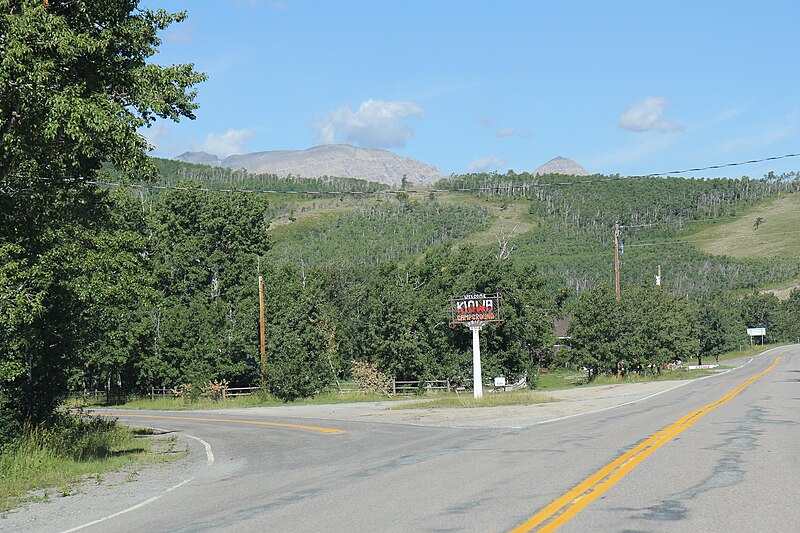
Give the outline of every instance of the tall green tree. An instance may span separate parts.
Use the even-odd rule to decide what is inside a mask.
[[[574,362],[590,369],[590,377],[599,372],[617,373],[631,371],[659,370],[664,364],[674,359],[686,359],[697,356],[700,349],[697,310],[693,304],[685,298],[673,295],[660,287],[634,287],[623,291],[621,301],[617,301],[613,291],[603,286],[599,286],[594,289],[582,293],[574,307],[574,319],[570,327],[575,357]]]
[[[621,307],[612,290],[606,286],[599,285],[592,289],[581,293],[573,308],[573,319],[569,328],[574,355],[573,362],[588,369],[590,380],[602,372],[614,372],[617,363],[621,363],[623,355],[621,340],[624,329],[620,319]]]
[[[96,177],[106,161],[120,169],[142,171],[153,168],[145,153],[149,145],[138,131],[160,117],[175,120],[194,117],[194,86],[206,77],[189,65],[160,66],[147,62],[161,43],[158,33],[186,15],[140,8],[135,0],[0,0],[0,248],[0,282],[13,291],[2,299],[0,351],[4,363],[0,368],[1,408],[11,419],[37,422],[47,418],[65,390],[67,373],[78,364],[77,355],[94,340],[86,335],[103,335],[102,328],[89,327],[87,320],[108,291],[88,291],[88,286],[125,284],[124,278],[114,274],[127,269],[125,255],[100,253],[102,260],[94,253],[109,247],[127,251],[129,243],[100,238],[111,224],[106,196],[83,183]]]
[[[156,295],[146,309],[150,312],[145,319],[147,332],[140,339],[137,384],[143,387],[168,387],[191,382],[198,384],[215,379],[225,379],[236,385],[251,385],[254,376],[256,348],[258,344],[258,307],[257,272],[258,258],[266,253],[269,247],[264,214],[268,201],[264,196],[190,191],[170,191],[157,196],[147,219],[149,236],[145,249]]]
[[[316,280],[310,279],[298,268],[288,265],[271,269],[265,275],[266,352],[266,385],[269,392],[286,401],[310,396],[320,391],[335,379],[328,351],[330,347],[331,321],[322,307],[322,292]]]
[[[786,301],[781,302],[779,322],[780,322],[780,338],[791,343],[800,342],[800,290],[794,288]]]

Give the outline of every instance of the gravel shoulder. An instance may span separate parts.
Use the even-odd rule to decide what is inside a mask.
[[[165,494],[170,488],[183,481],[200,475],[205,464],[205,454],[201,445],[190,439],[179,437],[173,441],[171,433],[157,432],[145,438],[157,439],[153,447],[154,451],[162,450],[177,459],[162,462],[134,465],[115,472],[110,472],[95,476],[87,476],[82,480],[64,487],[54,487],[34,491],[28,503],[0,515],[0,531],[19,532],[27,531],[43,533],[62,532],[105,516],[101,510],[110,508],[118,511],[137,505],[154,495]]]
[[[471,408],[425,408],[405,410],[395,410],[390,407],[398,405],[397,401],[339,404],[268,407],[203,411],[206,415],[223,416],[253,416],[286,419],[303,419],[411,425],[440,427],[500,429],[521,428],[552,422],[559,419],[616,407],[641,400],[690,383],[690,381],[662,381],[657,382],[626,384],[618,384],[544,392],[558,401],[540,404]],[[412,402],[424,402],[427,400],[408,400]]]

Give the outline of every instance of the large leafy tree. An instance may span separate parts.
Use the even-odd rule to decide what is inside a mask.
[[[0,0],[0,257],[0,318],[1,322],[0,409],[6,418],[36,422],[47,418],[65,389],[67,374],[81,350],[105,332],[90,322],[101,299],[113,293],[119,298],[136,296],[124,291],[103,290],[100,286],[124,284],[136,243],[118,231],[125,229],[112,222],[106,194],[86,186],[108,161],[121,170],[147,171],[151,166],[146,154],[147,142],[138,132],[159,117],[175,120],[194,117],[194,86],[205,78],[190,65],[162,67],[147,62],[161,44],[157,33],[186,16],[139,8],[137,0]]]
[[[787,300],[782,302],[780,308],[780,333],[783,340],[790,342],[800,342],[800,290],[794,289],[790,294]]]
[[[249,385],[254,377],[255,349],[258,344],[258,313],[257,268],[258,258],[268,250],[264,213],[268,203],[265,197],[257,195],[187,191],[171,191],[160,196],[148,218],[150,239],[146,247],[156,295],[145,321],[146,334],[140,339],[139,386],[173,386],[183,382],[201,383],[213,379],[226,379],[232,383]]]
[[[335,334],[331,327],[331,322],[321,304],[321,290],[315,281],[305,278],[300,270],[290,265],[284,265],[277,268],[269,268],[264,277],[265,290],[266,338],[266,387],[270,393],[283,400],[287,401],[310,396],[318,392],[335,379],[334,371],[327,352],[331,345],[328,339],[335,343]]]
[[[581,294],[573,309],[574,319],[570,327],[576,363],[589,368],[591,377],[600,372],[617,373],[631,371],[659,370],[663,365],[674,359],[687,359],[698,355],[700,348],[697,310],[691,302],[684,298],[672,295],[660,287],[633,287],[623,292],[621,301],[617,301],[612,291],[605,287],[599,286]]]
[[[600,285],[581,294],[574,306],[573,313],[574,317],[569,329],[576,363],[587,368],[591,379],[601,372],[613,372],[624,356],[622,348],[623,325],[619,317],[622,313],[621,303],[617,302],[613,293],[609,288]]]

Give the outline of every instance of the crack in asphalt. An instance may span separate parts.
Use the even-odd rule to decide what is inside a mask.
[[[745,453],[758,449],[758,440],[765,432],[756,426],[765,424],[798,425],[795,421],[767,419],[767,410],[758,406],[751,406],[744,418],[731,421],[736,427],[725,433],[728,438],[712,449],[724,452],[710,475],[700,483],[694,486],[665,499],[657,505],[641,509],[629,509],[629,511],[643,511],[637,518],[655,521],[679,521],[685,519],[689,512],[683,502],[690,501],[702,493],[743,483],[746,473],[741,467]]]

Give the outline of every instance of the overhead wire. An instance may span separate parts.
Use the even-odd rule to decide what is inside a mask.
[[[512,191],[517,189],[522,190],[597,183],[683,174],[767,162],[796,157],[800,157],[800,153],[792,153],[779,156],[775,156],[738,162],[727,163],[667,172],[653,173],[636,176],[618,176],[546,183],[528,183],[521,185],[501,185],[478,187],[459,187],[439,189],[428,188],[420,189],[383,189],[371,191],[355,191],[351,190],[327,191],[293,191],[274,189],[248,189],[199,187],[191,187],[161,184],[129,183],[83,179],[67,179],[61,181],[68,182],[76,182],[91,186],[110,187],[127,187],[150,190],[176,190],[181,191],[266,194],[281,194],[314,196],[327,195],[360,195],[413,193],[418,194],[438,194],[456,192]],[[2,194],[10,194],[3,190]]]
[[[704,167],[681,170],[659,173],[654,173],[645,175],[642,177],[653,177],[669,175],[680,174],[733,167],[772,161],[796,157],[800,157],[800,153],[791,153],[786,155],[767,157],[765,158],[715,165]]]

